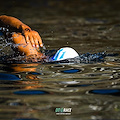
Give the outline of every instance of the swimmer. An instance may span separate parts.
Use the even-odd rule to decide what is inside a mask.
[[[103,52],[104,53],[93,54],[89,54],[89,53],[78,56],[80,55],[73,49],[66,47],[68,48],[62,48],[59,50],[58,50],[56,54],[50,58],[47,55],[47,57],[42,53],[40,52],[39,47],[43,47],[43,44],[40,36],[37,32],[33,30],[28,26],[16,18],[9,16],[3,15],[1,16],[0,17],[0,27],[5,28],[10,32],[6,32],[6,30],[1,30],[5,37],[7,39],[12,37],[12,41],[17,45],[17,50],[15,50],[16,54],[17,52],[18,51],[23,54],[24,53],[27,57],[27,61],[38,62],[36,61],[43,60],[48,57],[48,61],[46,60],[48,62],[52,62],[57,61],[57,62],[68,59],[72,58],[76,58],[76,56],[78,60],[76,61],[81,62],[87,63],[93,61],[103,61],[103,58],[107,55]],[[6,34],[9,33],[11,34]]]
[[[43,47],[42,39],[41,38],[38,32],[37,32],[33,30],[27,25],[23,23],[18,19],[14,17],[3,15],[1,15],[0,18],[0,27],[7,28],[9,30],[10,34],[8,35],[7,33],[7,36],[4,30],[3,33],[6,39],[9,39],[7,38],[12,37],[12,39],[13,43],[18,45],[17,49],[20,53],[24,54],[29,57],[30,56],[34,56],[39,58],[42,59],[44,55],[39,51],[39,47]]]

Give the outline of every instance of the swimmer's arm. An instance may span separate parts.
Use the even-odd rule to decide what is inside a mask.
[[[10,27],[15,28],[19,30],[23,33],[25,37],[26,43],[30,43],[29,42],[31,43],[33,47],[37,47],[38,48],[40,44],[41,48],[43,46],[42,43],[41,37],[39,36],[38,32],[31,30],[31,28],[23,23],[21,21],[14,17],[3,15],[1,16],[0,17],[0,22],[1,20],[2,24],[7,25]]]
[[[3,15],[0,16],[0,21],[5,25],[7,25],[11,27],[15,28],[19,30],[25,31],[26,30],[31,31],[31,28],[23,23],[21,21],[14,17]]]

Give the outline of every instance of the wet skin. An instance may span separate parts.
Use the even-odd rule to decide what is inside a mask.
[[[23,23],[19,20],[16,18],[9,16],[3,15],[1,16],[0,17],[0,22],[1,22],[0,24],[7,26],[9,26],[9,29],[13,30],[17,30],[16,32],[12,32],[12,39],[15,44],[18,44],[18,49],[20,52],[25,54],[26,56],[35,55],[40,58],[44,55],[43,54],[39,52],[38,51],[39,47],[43,47],[42,41],[40,36],[39,33],[33,30],[31,30],[31,28]]]

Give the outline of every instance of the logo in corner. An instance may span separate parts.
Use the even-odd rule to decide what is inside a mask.
[[[71,115],[72,109],[73,108],[56,108],[55,111],[56,115]]]

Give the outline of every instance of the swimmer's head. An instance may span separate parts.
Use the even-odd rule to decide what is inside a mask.
[[[80,55],[72,48],[68,47],[64,47],[64,48],[59,49],[56,53],[52,58],[52,61],[59,61],[67,59],[72,58],[78,57]]]

